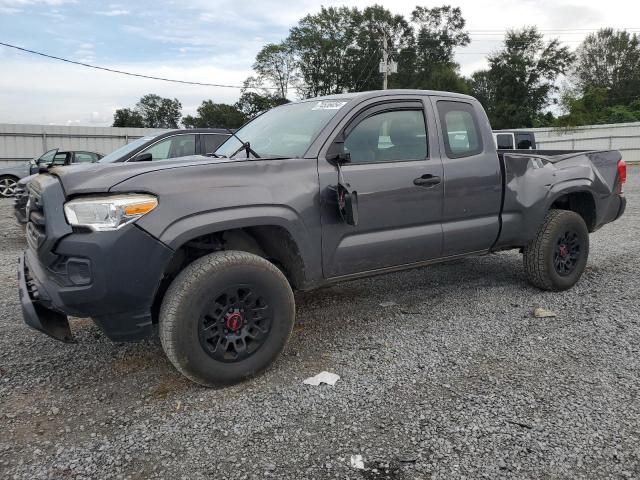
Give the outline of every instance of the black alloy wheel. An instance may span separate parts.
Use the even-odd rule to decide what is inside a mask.
[[[246,359],[258,350],[264,343],[268,336],[271,326],[273,312],[265,296],[257,287],[250,284],[243,284],[230,287],[214,296],[199,321],[199,338],[202,346],[213,359],[223,362],[234,362]]]
[[[553,258],[554,266],[557,273],[562,276],[570,275],[576,268],[580,259],[581,248],[579,236],[577,232],[572,230],[568,230],[560,235],[556,243]]]

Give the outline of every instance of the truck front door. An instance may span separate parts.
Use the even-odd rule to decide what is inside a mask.
[[[323,269],[325,277],[331,278],[409,264],[440,257],[442,249],[441,215],[444,187],[441,158],[430,155],[429,145],[437,140],[430,104],[425,104],[420,97],[402,99],[371,102],[347,117],[338,127],[333,146],[340,144],[344,151],[350,154],[351,161],[342,166],[344,179],[358,195],[359,224],[351,227],[340,220],[334,192],[331,187],[335,186],[338,178],[336,168],[327,159],[327,151],[319,157],[319,173],[321,200]],[[326,150],[330,152],[336,151],[329,146]]]

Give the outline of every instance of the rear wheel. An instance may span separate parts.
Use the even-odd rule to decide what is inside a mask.
[[[172,283],[165,295],[160,312],[160,336],[163,347],[169,359],[178,370],[193,381],[208,386],[234,383],[258,373],[270,365],[283,349],[290,335],[295,320],[295,305],[292,291],[286,278],[276,266],[261,257],[249,253],[237,251],[226,251],[210,254],[195,261],[184,269]]]
[[[17,186],[18,178],[8,175],[0,176],[0,197],[12,197],[14,194]]]
[[[548,212],[536,236],[524,249],[524,263],[525,273],[529,282],[539,288],[546,290],[559,291],[571,288],[580,278],[586,265],[589,251],[589,233],[583,218],[575,212],[555,209]]]

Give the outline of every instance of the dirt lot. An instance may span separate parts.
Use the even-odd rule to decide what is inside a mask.
[[[591,236],[592,251],[586,273],[576,288],[564,293],[544,293],[525,284],[520,254],[509,252],[343,284],[316,292],[297,295],[298,323],[286,352],[266,374],[237,386],[217,390],[200,388],[183,379],[165,359],[157,338],[138,344],[113,344],[88,320],[74,320],[72,327],[79,343],[65,346],[23,325],[16,290],[16,260],[24,245],[22,232],[12,219],[10,200],[0,202],[0,478],[279,478],[304,479],[551,478],[640,478],[640,207],[640,171],[631,168],[627,188],[629,207],[624,217]],[[302,385],[302,380],[323,370],[342,375],[335,387]],[[531,311],[540,306],[558,313],[556,318],[534,318]],[[352,468],[350,458],[362,454],[365,470]]]

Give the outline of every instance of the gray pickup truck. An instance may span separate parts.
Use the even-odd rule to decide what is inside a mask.
[[[91,317],[113,341],[135,340],[149,335],[157,322],[164,351],[178,370],[197,383],[215,385],[236,382],[266,368],[283,350],[296,318],[293,290],[308,290],[336,282],[508,249],[521,250],[527,280],[539,289],[564,290],[578,282],[588,258],[589,233],[620,217],[625,209],[623,188],[627,170],[618,151],[583,152],[497,151],[487,117],[478,101],[469,96],[435,91],[393,90],[348,94],[304,100],[272,109],[243,126],[209,157],[54,169],[31,182],[27,230],[28,248],[19,262],[19,286],[25,323],[61,341],[73,341],[67,316]]]

